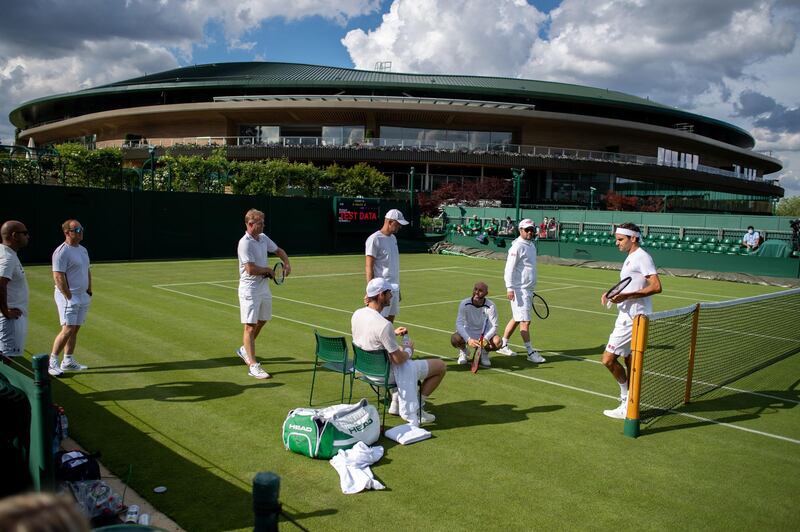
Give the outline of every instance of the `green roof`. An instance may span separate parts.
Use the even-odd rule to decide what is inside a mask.
[[[286,94],[321,91],[344,91],[349,94],[363,95],[373,91],[415,92],[412,96],[436,95],[440,96],[468,94],[494,101],[529,101],[540,107],[548,102],[555,104],[588,106],[620,112],[634,112],[625,120],[649,122],[647,119],[637,119],[636,114],[656,115],[663,121],[675,123],[690,122],[707,126],[732,143],[744,147],[752,147],[754,141],[748,132],[734,125],[617,91],[570,84],[514,78],[456,75],[396,73],[302,64],[263,62],[237,62],[189,66],[60,95],[55,95],[26,102],[10,112],[10,120],[16,127],[25,128],[32,124],[64,119],[54,115],[77,116],[91,111],[79,111],[87,107],[76,102],[117,95],[133,96],[139,93],[167,93],[176,91],[201,90],[218,92],[219,97],[245,91],[251,95],[259,95],[259,89],[275,91],[287,88]],[[76,107],[72,113],[63,110],[71,105]]]

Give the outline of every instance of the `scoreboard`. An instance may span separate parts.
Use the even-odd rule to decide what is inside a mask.
[[[334,197],[334,214],[336,218],[336,230],[340,232],[373,232],[381,228],[383,221],[380,215],[380,199],[374,198],[354,198]]]

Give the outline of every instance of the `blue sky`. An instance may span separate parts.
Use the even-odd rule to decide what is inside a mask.
[[[564,82],[617,90],[732,123],[750,132],[757,142],[756,149],[768,151],[783,161],[785,168],[778,176],[789,194],[800,195],[800,45],[800,4],[795,0],[512,0],[310,0],[291,2],[278,0],[41,0],[8,3],[0,20],[0,111],[4,116],[24,101],[193,64],[236,61],[281,61],[372,69],[377,61],[391,61],[393,72],[487,75]],[[6,119],[0,119],[0,142],[13,140],[14,128]]]

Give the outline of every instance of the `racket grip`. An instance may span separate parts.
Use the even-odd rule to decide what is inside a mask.
[[[605,305],[607,309],[611,309],[614,304],[611,300],[607,300]]]

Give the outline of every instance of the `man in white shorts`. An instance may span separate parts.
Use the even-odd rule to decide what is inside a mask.
[[[29,291],[26,276],[16,252],[28,245],[29,237],[29,232],[23,223],[15,220],[10,220],[0,225],[0,237],[3,241],[0,245],[0,354],[9,357],[23,356],[27,332],[28,305]]]
[[[495,351],[501,347],[503,341],[496,333],[498,329],[498,321],[497,312],[494,302],[487,298],[489,290],[487,284],[479,281],[475,283],[471,297],[466,298],[459,303],[458,312],[456,320],[456,331],[451,338],[451,345],[459,350],[458,359],[458,364],[465,364],[469,363],[467,349],[474,349],[480,347],[480,365],[484,367],[491,367],[488,351]],[[483,345],[479,342],[482,336],[484,340]]]
[[[399,312],[400,296],[399,253],[396,236],[400,229],[409,223],[398,209],[391,209],[386,214],[382,228],[368,237],[365,244],[366,263],[365,267],[367,283],[374,278],[381,277],[391,283],[394,295],[390,305],[384,309],[382,314],[392,323]]]
[[[394,379],[399,389],[399,413],[404,420],[413,424],[417,423],[417,415],[416,408],[408,408],[410,404],[416,403],[417,392],[416,383],[422,381],[421,391],[422,402],[419,422],[424,423],[435,422],[435,416],[422,409],[429,395],[439,386],[446,372],[446,367],[443,361],[438,359],[412,360],[414,349],[412,341],[402,349],[397,344],[396,335],[405,335],[409,332],[404,326],[393,329],[392,324],[380,312],[390,305],[393,297],[393,286],[385,279],[377,277],[367,283],[366,294],[366,306],[355,311],[351,319],[352,343],[363,349],[370,351],[385,349],[388,354]]]
[[[620,404],[616,409],[603,410],[606,416],[617,419],[626,419],[632,333],[633,321],[636,315],[652,312],[651,296],[663,291],[652,257],[640,247],[641,233],[639,227],[632,223],[624,223],[615,229],[616,245],[620,251],[628,254],[620,272],[620,279],[631,277],[631,282],[620,294],[610,299],[611,303],[616,303],[619,312],[614,329],[610,336],[602,358],[603,363],[613,375],[620,388]],[[618,360],[619,355],[624,357],[626,368],[621,365]],[[601,298],[601,304],[606,306],[607,300],[604,292]]]
[[[54,340],[50,356],[48,373],[52,376],[61,376],[64,371],[82,371],[88,367],[79,363],[73,357],[76,346],[78,332],[85,322],[92,296],[92,283],[88,250],[81,245],[85,230],[78,220],[70,219],[61,224],[66,239],[52,254],[52,268],[55,285],[54,297],[57,307],[61,326],[61,330]],[[63,358],[59,366],[58,357],[63,349]]]
[[[269,283],[274,271],[268,265],[268,253],[273,253],[279,257],[283,264],[284,272],[287,276],[292,272],[287,253],[263,233],[264,223],[264,212],[254,209],[249,209],[245,216],[246,232],[239,242],[237,251],[240,277],[238,292],[239,297],[241,322],[243,326],[243,345],[235,352],[248,366],[250,375],[258,379],[267,379],[272,376],[265,371],[255,357],[255,341],[264,326],[272,318],[272,298]]]
[[[516,352],[511,349],[508,343],[510,337],[518,326],[527,352],[527,360],[536,363],[542,363],[546,361],[532,345],[530,337],[530,327],[532,308],[532,294],[536,284],[537,273],[536,266],[537,255],[536,248],[533,242],[536,232],[536,225],[531,219],[523,219],[519,224],[520,236],[513,241],[508,252],[504,275],[504,279],[507,290],[507,297],[511,304],[512,318],[506,326],[502,340],[502,347],[496,352],[509,356],[515,356]]]

